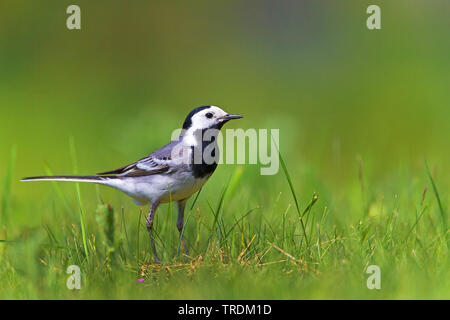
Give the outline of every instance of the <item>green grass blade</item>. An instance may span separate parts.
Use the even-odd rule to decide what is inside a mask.
[[[406,238],[405,236],[405,243],[414,229],[415,229],[419,222],[422,217],[426,211],[427,207],[426,205],[422,210],[419,216],[416,217],[416,219],[414,223],[408,232]]]
[[[142,211],[141,209],[139,214],[138,221],[136,233],[136,258],[137,264],[139,264],[140,258],[140,229],[142,213]]]
[[[232,226],[226,233],[225,235],[225,239],[228,238],[228,237],[233,230],[238,224],[240,222],[246,217],[249,215],[258,208],[253,208],[248,211],[237,220],[235,222]]]
[[[69,203],[63,193],[57,181],[51,181],[51,183],[57,195],[64,207],[67,212],[68,213],[73,217],[75,217],[75,213],[74,210],[70,207]],[[53,172],[51,169],[48,164],[44,164],[44,169],[47,175],[51,176],[55,174]]]
[[[290,176],[288,170],[279,150],[277,145],[276,145],[274,140],[272,138],[272,143],[274,143],[277,150],[279,154],[279,158],[281,166],[289,185],[296,207],[302,229],[303,235],[304,235],[307,246],[309,247],[309,241],[307,235],[305,226],[303,220],[302,214],[300,210],[297,198],[293,184]]]
[[[219,220],[221,209],[222,209],[225,197],[226,194],[229,186],[230,180],[230,178],[227,182],[227,183],[221,194],[217,208],[215,211],[214,213],[214,211],[210,205],[209,206],[215,217],[212,228],[212,231],[213,233],[216,225],[217,224],[219,228],[219,233],[220,231],[222,235],[223,234],[221,228],[220,229],[221,225],[219,224]]]
[[[76,181],[75,185],[77,197],[78,205],[79,203],[80,217],[80,222],[82,235],[82,239],[83,247],[86,258],[89,263],[89,253],[87,243],[87,237],[85,223],[85,219],[83,206],[80,188],[80,184]],[[76,154],[75,143],[73,137],[71,137],[70,140],[70,151],[72,162],[73,170],[73,172],[76,176],[78,173],[78,168]]]
[[[447,248],[449,248],[450,247],[449,242],[450,240],[448,236],[447,217],[446,211],[445,211],[441,202],[438,190],[430,171],[427,161],[425,160],[426,167],[428,176],[431,182],[433,189],[438,205],[441,217],[443,229],[443,236],[445,237],[447,244]]]
[[[226,192],[224,195],[224,201],[226,201],[231,198],[231,197],[235,192],[241,180],[243,173],[243,167],[239,166],[234,171],[231,177],[230,177]]]
[[[191,206],[190,210],[192,211],[196,202],[197,202],[199,196],[202,190],[202,188],[200,188],[196,195],[196,196]]]

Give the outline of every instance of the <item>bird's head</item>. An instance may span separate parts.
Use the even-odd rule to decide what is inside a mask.
[[[224,124],[230,120],[242,118],[242,115],[230,114],[226,112],[220,108],[215,106],[202,106],[194,109],[188,114],[184,122],[183,126],[183,130],[191,132],[195,132],[199,130],[216,129],[220,129]]]

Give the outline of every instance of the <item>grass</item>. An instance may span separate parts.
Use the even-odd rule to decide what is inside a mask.
[[[440,199],[439,193],[438,191],[435,183],[429,169],[428,163],[426,161],[426,167],[428,176],[430,180],[436,199],[441,217],[442,221],[442,232],[443,238],[445,238],[447,244],[447,248],[449,248],[449,242],[448,235],[449,231],[447,225],[447,215],[444,209]]]
[[[31,229],[3,228],[0,244],[0,254],[3,266],[0,272],[2,287],[0,298],[144,298],[157,299],[204,298],[211,299],[250,298],[289,299],[316,298],[449,298],[449,265],[445,218],[436,185],[427,166],[427,172],[434,191],[434,200],[427,196],[427,190],[418,193],[416,215],[410,215],[411,201],[405,197],[395,196],[391,200],[379,198],[368,204],[361,203],[359,207],[368,209],[364,212],[350,212],[349,223],[337,223],[339,214],[329,193],[319,197],[313,191],[309,201],[301,201],[294,186],[295,181],[281,155],[281,172],[275,177],[280,183],[281,193],[274,193],[259,206],[246,209],[245,199],[257,185],[249,186],[245,183],[245,167],[238,166],[222,188],[222,192],[213,196],[203,191],[192,197],[188,206],[183,232],[190,248],[191,258],[181,254],[179,237],[175,226],[176,214],[168,204],[167,210],[160,209],[156,217],[157,247],[163,260],[162,264],[148,264],[152,259],[143,217],[146,212],[136,207],[115,208],[102,202],[103,196],[87,196],[100,201],[93,213],[87,208],[85,217],[81,197],[82,189],[76,185],[76,202],[70,203],[65,196],[72,192],[53,188],[51,201],[55,215],[80,209],[79,222],[74,215],[62,215],[60,220],[50,220]],[[80,266],[82,274],[82,290],[70,291],[65,286],[67,266],[74,264]],[[380,266],[382,274],[382,290],[366,289],[367,267],[373,264]],[[73,139],[70,150],[75,174],[77,169]],[[45,202],[36,205],[40,212],[45,212]],[[83,186],[84,190],[93,191],[93,186]]]
[[[85,219],[84,215],[84,211],[81,196],[80,185],[77,181],[75,184],[77,199],[78,202],[80,215],[79,214],[80,219],[80,223],[84,253],[87,261],[89,264],[89,254],[87,245],[86,232]],[[71,137],[70,142],[70,152],[72,160],[73,169],[73,173],[74,175],[78,175],[78,168],[76,155],[75,144],[73,137]]]

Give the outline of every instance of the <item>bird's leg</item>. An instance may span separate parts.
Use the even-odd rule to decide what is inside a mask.
[[[151,203],[149,211],[149,214],[146,220],[146,225],[150,238],[150,242],[156,262],[159,263],[160,261],[156,251],[156,248],[153,235],[153,223],[155,214],[159,204],[159,202],[155,201]]]
[[[186,255],[189,255],[188,249],[183,235],[184,216],[184,212],[187,200],[187,199],[179,201],[178,202],[178,210],[177,227],[179,231],[180,235],[180,240],[182,241],[185,251]]]

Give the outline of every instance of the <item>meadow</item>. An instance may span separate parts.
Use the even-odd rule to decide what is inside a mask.
[[[0,299],[450,299],[449,219],[448,214],[450,183],[449,76],[448,3],[444,1],[378,1],[382,9],[382,30],[370,31],[365,26],[365,4],[324,2],[320,4],[283,1],[282,5],[232,2],[211,5],[137,2],[126,4],[79,1],[83,17],[81,31],[65,29],[65,9],[71,2],[60,1],[41,5],[9,0],[0,3],[0,105],[2,124],[0,128]],[[206,104],[218,105],[229,112],[243,114],[245,118],[225,128],[280,129],[280,167],[277,175],[260,175],[260,165],[220,165],[206,186],[187,203],[184,230],[191,256],[184,256],[176,225],[176,205],[161,205],[156,215],[157,248],[163,264],[153,263],[145,222],[148,208],[136,206],[127,196],[109,188],[88,184],[46,182],[20,183],[21,177],[48,174],[91,174],[119,167],[142,157],[164,145],[192,108]],[[81,272],[81,290],[69,290],[66,285],[69,265],[79,265]],[[366,269],[375,264],[381,270],[381,289],[368,289]]]

